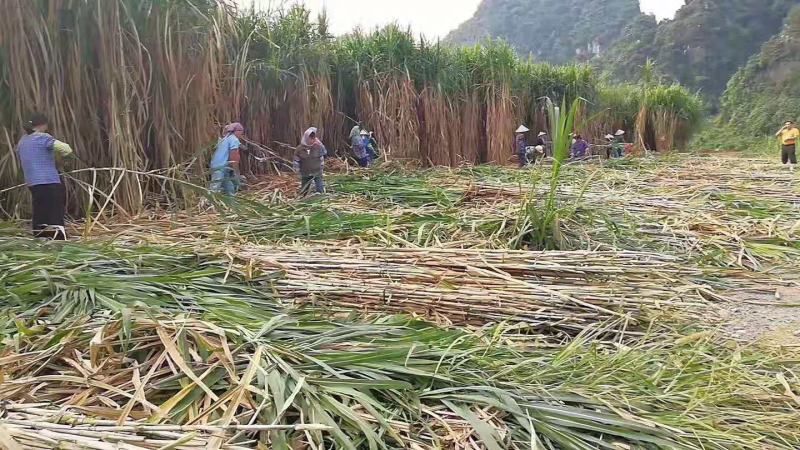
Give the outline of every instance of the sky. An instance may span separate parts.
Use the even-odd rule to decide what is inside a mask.
[[[304,3],[315,13],[327,8],[332,33],[337,35],[346,33],[359,26],[367,30],[393,22],[406,26],[410,25],[415,33],[424,35],[430,38],[442,38],[450,31],[471,17],[481,0],[255,0],[256,4],[262,6],[283,2],[291,4],[297,2]],[[684,4],[684,0],[641,0],[642,11],[656,15],[659,19],[672,18],[676,10]],[[248,7],[254,0],[235,0]]]

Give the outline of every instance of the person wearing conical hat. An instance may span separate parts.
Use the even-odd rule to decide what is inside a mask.
[[[366,152],[366,163],[368,167],[373,161],[377,159],[377,154],[375,150],[372,145],[371,135],[372,134],[365,129],[362,129],[360,133],[361,143]]]
[[[373,160],[377,160],[379,157],[379,147],[373,131],[369,131],[369,145],[368,149]]]
[[[612,156],[612,150],[614,138],[614,134],[608,134],[604,136],[606,143],[607,144],[603,146],[605,149],[607,159],[610,159]]]
[[[540,131],[537,136],[537,140],[536,145],[537,147],[541,146],[543,150],[542,153],[544,156],[549,155],[549,149],[547,137],[548,136],[546,132],[542,131]]]
[[[527,140],[526,133],[530,131],[528,128],[523,125],[519,125],[521,126],[515,131],[516,135],[515,140],[515,150],[518,157],[519,167],[523,168],[529,164],[527,153]]]
[[[368,131],[359,128],[358,133],[353,135],[352,140],[352,145],[353,155],[358,163],[360,167],[367,167],[370,163],[368,154],[367,149],[364,142],[364,137],[368,135]],[[357,130],[353,130],[353,134],[354,132]]]
[[[624,156],[625,143],[624,142],[625,131],[620,129],[615,132],[612,141],[611,152],[611,156],[615,158],[619,158]]]

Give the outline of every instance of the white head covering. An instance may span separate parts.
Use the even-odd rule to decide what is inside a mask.
[[[370,134],[366,129],[362,129],[360,132],[360,135],[363,136],[368,136]]]
[[[525,133],[530,131],[526,126],[522,125],[520,125],[520,127],[514,132],[517,133]]]
[[[610,134],[608,134],[604,137],[607,139],[609,139],[609,140],[614,138],[614,136]]]
[[[542,131],[539,132],[537,137],[539,137],[546,136],[547,134],[546,132]]]
[[[617,130],[615,134],[617,136],[621,136],[625,134],[625,131],[623,130]]]
[[[317,132],[317,128],[313,127],[309,127],[305,132],[301,139],[301,144],[305,146],[310,146],[315,142],[311,140],[310,136],[312,133],[316,134]]]
[[[537,152],[541,152],[540,153],[544,151],[544,147],[540,145],[539,145],[534,148]]]
[[[360,131],[360,127],[359,125],[355,125],[351,130],[349,137],[351,139],[359,135]]]

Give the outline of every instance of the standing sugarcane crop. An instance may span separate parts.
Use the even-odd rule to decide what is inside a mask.
[[[800,132],[793,121],[787,121],[781,129],[775,135],[780,137],[782,146],[781,157],[781,161],[785,166],[788,162],[789,169],[792,173],[794,170],[794,165],[797,164],[796,147],[798,138],[800,138]]]
[[[224,132],[224,136],[219,140],[215,151],[210,162],[211,178],[210,191],[217,193],[224,193],[225,195],[232,196],[237,192],[240,186],[240,178],[239,171],[241,139],[244,135],[244,126],[240,123],[237,122],[226,125]]]
[[[528,148],[526,133],[530,131],[528,128],[521,124],[518,129],[515,131],[516,135],[515,140],[515,149],[518,159],[519,167],[522,168],[526,167],[528,165],[527,146]]]
[[[323,178],[324,158],[327,154],[327,150],[321,141],[317,136],[317,128],[309,127],[301,138],[301,142],[294,152],[293,166],[295,170],[300,176],[300,194],[303,196],[310,194],[312,182],[318,194],[324,193],[325,189]]]
[[[32,229],[34,236],[56,240],[66,240],[66,233],[64,227],[64,221],[66,197],[65,190],[56,167],[55,158],[56,153],[64,157],[72,155],[73,151],[69,145],[55,139],[48,132],[48,120],[43,114],[34,113],[24,125],[26,135],[21,138],[17,146],[17,153],[20,159],[26,184],[32,195]]]

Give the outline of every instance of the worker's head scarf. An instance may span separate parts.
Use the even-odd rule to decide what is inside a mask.
[[[244,128],[242,124],[238,122],[234,122],[229,124],[225,126],[224,131],[226,135],[231,134],[237,131],[244,131]]]
[[[304,146],[310,147],[314,146],[318,144],[321,145],[321,141],[318,139],[317,132],[317,127],[311,127],[306,130],[301,139],[301,144]],[[313,139],[310,134],[314,134],[315,136]]]
[[[360,134],[361,129],[360,126],[356,125],[351,130],[349,137],[351,140],[355,137],[359,136]]]

